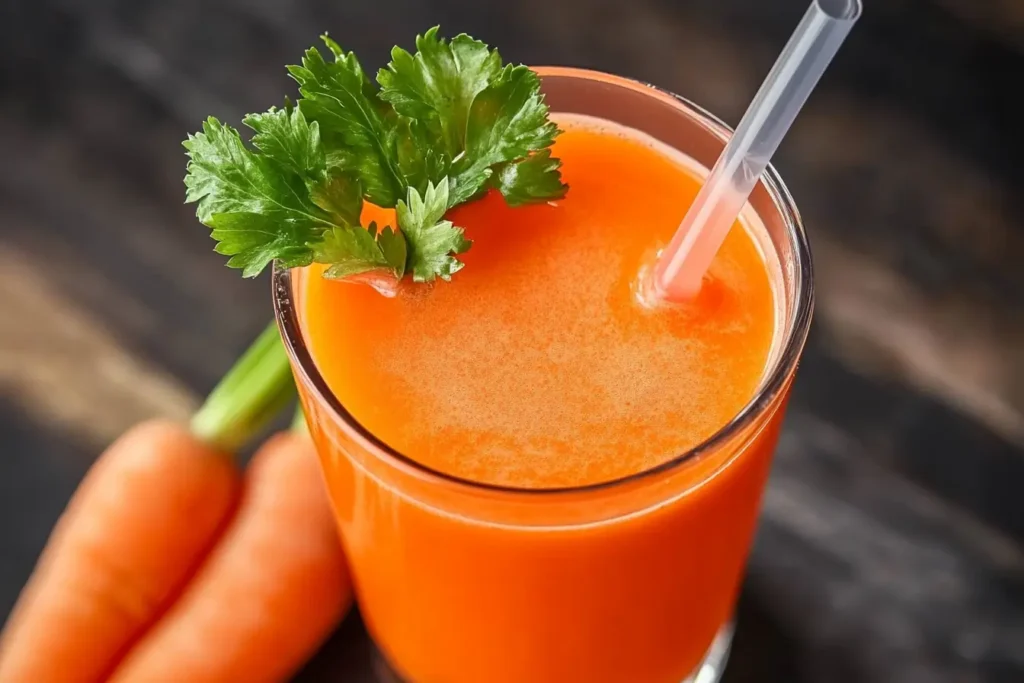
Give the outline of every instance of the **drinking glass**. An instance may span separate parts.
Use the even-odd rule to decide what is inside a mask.
[[[728,653],[732,615],[793,376],[808,333],[813,301],[810,253],[797,209],[777,172],[769,166],[750,198],[746,211],[771,272],[776,296],[776,336],[759,388],[742,410],[705,442],[653,468],[614,481],[561,489],[512,488],[465,480],[423,466],[370,434],[329,390],[304,342],[300,312],[304,270],[274,269],[273,286],[275,308],[341,532],[361,612],[373,640],[398,676],[409,683],[710,683],[718,679]],[[636,128],[711,168],[730,134],[728,127],[698,106],[666,91],[618,76],[571,68],[540,68],[543,89],[552,111],[588,115]]]

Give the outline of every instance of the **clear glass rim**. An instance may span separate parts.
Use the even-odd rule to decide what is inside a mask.
[[[607,481],[567,487],[520,487],[492,484],[459,477],[427,466],[392,448],[360,423],[333,393],[316,366],[302,336],[292,286],[291,270],[274,265],[272,275],[273,305],[281,336],[295,372],[352,432],[373,447],[374,455],[429,479],[485,492],[537,496],[603,491],[652,479],[682,467],[707,453],[715,451],[755,422],[780,394],[795,371],[809,331],[813,308],[813,273],[809,243],[795,202],[774,166],[768,165],[760,181],[782,215],[796,262],[796,305],[787,327],[783,332],[783,346],[771,365],[766,379],[752,398],[732,419],[700,444],[651,468]],[[582,78],[600,81],[648,93],[683,109],[683,114],[698,117],[711,134],[720,136],[724,142],[733,131],[727,124],[695,103],[662,88],[636,80],[592,70],[569,67],[533,67],[541,75]]]

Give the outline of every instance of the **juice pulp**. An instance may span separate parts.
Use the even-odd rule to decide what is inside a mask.
[[[306,289],[306,328],[310,350],[332,391],[357,420],[388,445],[430,468],[474,481],[525,487],[564,487],[607,481],[647,469],[695,446],[727,423],[752,397],[764,371],[774,332],[774,302],[769,277],[757,244],[742,226],[731,232],[697,301],[676,310],[647,310],[636,301],[637,270],[653,262],[656,249],[668,241],[700,185],[682,159],[619,128],[575,117],[560,120],[567,129],[556,145],[571,191],[565,200],[552,204],[509,209],[496,193],[453,212],[451,217],[475,241],[453,283],[416,288],[389,301],[369,287],[312,279]]]
[[[753,230],[737,222],[719,253],[696,300],[677,307],[643,306],[637,297],[638,274],[669,239],[699,188],[698,171],[686,158],[629,129],[575,115],[558,119],[565,131],[554,147],[571,190],[565,200],[511,209],[495,193],[454,211],[450,217],[475,242],[452,283],[403,286],[395,298],[386,298],[365,285],[326,281],[313,266],[301,276],[301,322],[307,347],[332,393],[361,425],[383,443],[433,470],[476,482],[524,488],[560,488],[605,482],[655,467],[699,444],[729,422],[753,396],[764,374],[775,334],[776,310],[770,270]],[[368,460],[365,443],[351,439],[305,389],[303,395],[338,516],[363,614],[376,641],[410,683],[562,683],[677,683],[692,671],[729,615],[746,555],[778,425],[776,405],[756,431],[672,475],[672,496],[639,512],[581,524],[547,524],[550,509],[542,498],[517,506],[514,519],[498,523],[460,508],[465,493],[389,475]]]

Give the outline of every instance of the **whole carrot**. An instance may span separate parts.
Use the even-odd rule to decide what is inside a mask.
[[[0,680],[4,683],[94,683],[110,672],[129,645],[156,619],[211,547],[236,503],[240,481],[232,462],[222,453],[199,442],[182,427],[166,422],[147,422],[125,433],[100,457],[75,494],[51,536],[46,549],[18,603],[0,641]]]
[[[238,511],[219,542],[175,604],[130,652],[110,679],[111,683],[222,683],[230,681],[273,683],[286,680],[313,653],[350,605],[351,591],[338,537],[311,441],[305,434],[279,434],[261,448],[248,468]]]
[[[256,433],[291,399],[293,388],[289,367],[275,327],[271,324],[214,391],[188,428],[164,422],[148,422],[127,432],[97,460],[61,518],[0,639],[0,683],[96,683],[108,676],[135,640],[166,610],[225,528],[237,501],[242,479],[229,454]],[[340,559],[340,547],[325,560],[332,568]],[[320,516],[311,523],[322,524]]]

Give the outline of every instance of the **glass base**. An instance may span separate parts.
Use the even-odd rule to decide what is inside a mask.
[[[729,654],[733,636],[733,624],[730,622],[721,628],[704,658],[693,674],[686,678],[680,683],[718,683],[722,677]],[[374,646],[374,660],[373,669],[377,683],[407,683],[396,674],[379,651]],[[635,683],[632,681],[625,681],[622,683]]]
[[[703,660],[692,675],[681,683],[717,683],[722,677],[729,655],[733,637],[733,623],[729,622],[720,629]]]

